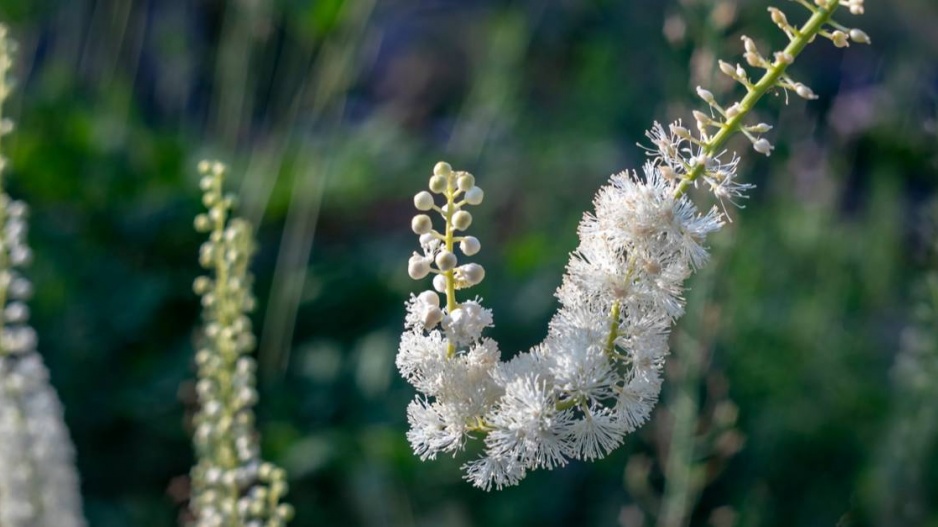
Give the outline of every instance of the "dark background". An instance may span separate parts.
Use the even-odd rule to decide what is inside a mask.
[[[406,295],[423,287],[406,278],[406,259],[418,244],[409,229],[413,194],[424,188],[433,164],[441,158],[475,174],[487,197],[473,215],[487,277],[477,292],[495,312],[494,336],[509,355],[542,339],[579,218],[608,174],[641,165],[643,133],[654,122],[690,116],[699,83],[729,102],[734,88],[715,75],[715,58],[739,61],[741,33],[777,50],[785,38],[770,22],[764,1],[695,1],[97,0],[1,0],[0,15],[20,44],[14,71],[18,86],[7,108],[18,125],[5,150],[12,163],[8,192],[32,204],[34,322],[76,444],[87,517],[93,527],[174,525],[182,509],[192,457],[185,416],[192,411],[193,345],[200,307],[191,289],[200,237],[190,226],[201,205],[195,165],[203,157],[218,157],[233,166],[229,186],[241,196],[241,212],[257,226],[260,250],[255,260],[261,401],[257,409],[265,456],[288,469],[297,526],[564,526],[653,525],[662,487],[682,488],[664,471],[679,419],[680,385],[691,398],[690,431],[716,431],[690,449],[703,489],[686,504],[691,525],[834,525],[938,525],[938,353],[924,280],[938,265],[930,252],[938,158],[938,5],[932,0],[869,1],[864,17],[839,16],[869,33],[874,45],[838,49],[819,38],[790,70],[821,97],[812,102],[769,95],[752,120],[772,122],[773,156],[763,159],[741,141],[743,179],[759,186],[712,243],[714,260],[691,284],[689,315],[679,323],[664,399],[651,422],[606,460],[533,473],[518,487],[486,494],[459,480],[462,458],[419,462],[405,441],[405,407],[415,392],[398,377],[393,364]],[[710,426],[720,402],[739,413],[722,428]],[[806,18],[794,2],[778,2],[794,23]]]

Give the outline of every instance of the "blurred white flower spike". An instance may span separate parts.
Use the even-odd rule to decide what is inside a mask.
[[[463,466],[466,480],[485,490],[517,484],[530,469],[562,467],[571,459],[601,459],[623,442],[625,436],[647,421],[658,399],[671,328],[684,311],[683,284],[690,275],[707,261],[706,237],[724,224],[726,210],[715,205],[702,212],[685,194],[701,180],[719,202],[737,204],[752,186],[737,180],[738,155],[724,151],[726,140],[737,131],[749,138],[757,152],[769,155],[774,147],[761,135],[772,129],[768,124],[745,125],[743,120],[762,96],[773,89],[791,90],[808,99],[815,97],[808,87],[791,79],[784,71],[817,34],[837,42],[836,30],[854,36],[854,42],[869,41],[863,31],[847,29],[830,18],[841,5],[862,13],[862,0],[796,0],[812,13],[803,27],[791,27],[780,10],[769,8],[772,17],[791,42],[771,60],[762,57],[751,40],[744,37],[747,63],[766,72],[754,83],[744,67],[721,62],[721,70],[746,88],[744,99],[723,107],[707,89],[697,89],[710,111],[694,111],[697,135],[677,122],[666,128],[656,122],[647,135],[651,142],[642,174],[630,170],[613,176],[594,198],[594,210],[585,214],[578,228],[579,245],[570,257],[562,284],[556,292],[560,304],[542,344],[503,363],[496,343],[482,334],[493,322],[492,313],[478,299],[457,301],[456,291],[477,285],[486,274],[480,265],[460,261],[480,251],[479,239],[465,233],[473,219],[465,207],[482,203],[484,195],[472,175],[440,162],[434,168],[427,191],[418,192],[413,201],[419,212],[410,223],[421,247],[408,261],[408,274],[417,281],[432,275],[432,288],[410,298],[396,365],[404,378],[420,392],[408,408],[409,442],[422,461],[463,450],[470,438],[482,438],[483,455]],[[435,229],[431,213],[442,218],[443,229]]]
[[[49,374],[37,349],[37,334],[29,324],[30,312],[27,303],[33,292],[32,283],[22,272],[32,262],[32,250],[27,246],[28,206],[22,201],[10,199],[0,184],[0,527],[84,527],[78,476],[74,464],[74,449],[63,419],[63,408],[49,380]],[[13,130],[12,121],[2,117],[3,104],[10,92],[8,74],[12,64],[13,43],[8,39],[6,26],[0,25],[0,138],[5,136]],[[7,164],[7,158],[0,153],[0,183]]]

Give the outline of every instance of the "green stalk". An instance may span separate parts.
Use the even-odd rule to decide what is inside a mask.
[[[732,135],[739,130],[744,118],[749,114],[759,100],[771,89],[775,87],[793,61],[787,62],[777,59],[774,64],[769,68],[758,82],[749,89],[747,94],[739,103],[740,111],[724,123],[719,130],[703,147],[703,154],[709,158],[717,154]],[[810,18],[800,29],[796,30],[796,36],[782,52],[795,59],[803,50],[817,35],[825,24],[829,23],[834,12],[839,5],[834,1],[829,6],[816,8]],[[693,168],[684,178],[674,194],[678,197],[684,195],[689,187],[704,171],[705,163],[698,163]]]

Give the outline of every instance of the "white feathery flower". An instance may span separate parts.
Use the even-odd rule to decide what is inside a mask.
[[[410,429],[407,434],[407,438],[415,452],[423,460],[434,459],[439,452],[455,452],[462,449],[465,442],[467,429],[461,415],[453,406],[435,402],[430,402],[425,398],[419,396],[408,405],[407,414]]]
[[[485,456],[465,464],[462,468],[466,474],[463,478],[482,490],[489,491],[493,486],[498,490],[508,486],[514,486],[527,475],[525,465],[516,459],[508,457],[501,457]]]
[[[441,373],[446,364],[446,344],[440,331],[435,330],[425,335],[422,331],[411,330],[403,333],[396,360],[396,365],[402,377],[424,393],[435,393],[440,389]]]
[[[608,327],[592,327],[588,324],[572,322],[578,318],[582,320],[586,318],[574,310],[562,309],[553,322],[558,329],[550,334],[543,345],[544,361],[546,367],[552,376],[554,386],[564,394],[566,399],[581,401],[599,401],[611,397],[613,393],[613,387],[618,378],[613,364],[604,349],[607,337]]]
[[[567,428],[566,433],[569,438],[567,442],[567,455],[575,459],[592,460],[602,458],[616,448],[622,443],[624,435],[628,430],[611,409],[604,408],[591,408],[584,413],[583,417],[573,420]]]
[[[529,468],[552,468],[566,463],[563,453],[564,447],[561,434],[573,414],[568,410],[558,410],[548,383],[536,376],[526,375],[509,383],[505,388],[505,392],[493,411],[486,418],[486,422],[491,428],[485,440],[487,453],[498,458],[506,457],[520,460]]]

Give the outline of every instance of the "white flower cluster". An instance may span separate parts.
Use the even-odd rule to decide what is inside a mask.
[[[37,350],[37,334],[28,323],[30,314],[27,302],[32,295],[33,285],[20,271],[32,261],[32,252],[26,243],[28,206],[23,202],[12,200],[0,189],[0,527],[84,527],[77,472],[74,467],[74,450],[63,417],[63,410],[56,394],[49,382],[48,373]],[[8,72],[11,65],[10,55],[13,44],[8,40],[6,28],[0,24],[0,109],[9,93]],[[7,119],[0,119],[0,138],[12,131],[14,125]],[[0,154],[0,175],[6,166],[7,159]]]
[[[469,436],[484,435],[484,456],[465,465],[468,480],[484,489],[516,484],[530,469],[562,466],[569,459],[600,459],[621,443],[624,435],[644,423],[657,399],[670,326],[683,311],[682,284],[693,269],[706,261],[707,253],[702,244],[707,234],[723,225],[716,209],[701,215],[687,197],[676,197],[676,182],[661,175],[662,158],[645,166],[645,178],[627,173],[617,175],[596,195],[594,214],[586,214],[579,228],[581,243],[571,257],[563,284],[556,292],[562,306],[551,323],[547,339],[531,351],[502,364],[496,343],[482,336],[482,330],[492,324],[491,313],[474,300],[441,308],[438,293],[429,290],[411,299],[397,361],[401,374],[421,392],[408,409],[409,441],[422,460],[463,449]],[[420,235],[426,254],[415,258],[438,261],[438,253],[455,241],[429,228]],[[440,267],[433,282],[444,292],[453,276]],[[435,175],[458,177],[444,165]],[[439,211],[447,219],[446,204]],[[459,198],[447,196],[449,204]]]
[[[591,460],[605,456],[622,442],[624,436],[645,422],[657,400],[671,326],[684,313],[683,282],[708,259],[705,238],[723,225],[724,217],[715,206],[702,214],[686,195],[687,189],[702,180],[720,202],[737,204],[752,186],[737,180],[738,157],[722,149],[728,138],[738,131],[750,139],[756,151],[769,156],[774,147],[760,135],[772,128],[768,124],[745,125],[743,121],[758,100],[772,89],[792,90],[808,100],[815,97],[811,90],[784,73],[803,48],[819,34],[837,43],[841,32],[857,43],[870,41],[862,31],[845,28],[830,18],[839,5],[862,13],[863,0],[796,0],[812,14],[801,28],[790,26],[781,10],[769,8],[772,19],[789,36],[790,44],[770,60],[760,55],[751,39],[743,37],[747,63],[767,71],[754,83],[743,66],[720,62],[720,70],[746,88],[746,96],[724,108],[707,89],[697,90],[711,112],[695,111],[696,135],[676,121],[666,129],[658,123],[646,134],[651,141],[643,176],[627,172],[613,176],[594,198],[594,212],[585,214],[578,231],[581,245],[572,253],[563,282],[556,294],[561,303],[543,343],[503,364],[496,344],[481,334],[492,322],[492,314],[476,300],[458,303],[454,291],[477,284],[485,276],[482,268],[472,263],[457,267],[456,242],[466,256],[477,253],[480,243],[473,237],[456,234],[469,226],[472,217],[462,207],[481,203],[483,195],[468,172],[454,172],[447,163],[437,163],[428,191],[418,193],[413,200],[418,211],[435,211],[446,221],[443,233],[434,229],[430,215],[419,214],[412,219],[412,230],[419,235],[423,254],[414,254],[407,265],[410,276],[418,281],[433,273],[434,291],[425,291],[407,302],[407,317],[396,363],[403,377],[421,392],[408,408],[409,442],[422,460],[464,449],[469,438],[482,437],[483,456],[463,466],[468,480],[485,490],[516,484],[530,469],[558,467],[571,459]],[[446,201],[438,206],[433,194],[441,195]],[[438,293],[446,294],[446,305],[442,307]]]
[[[253,408],[259,398],[256,389],[256,364],[250,353],[254,348],[255,340],[247,313],[253,309],[252,278],[248,268],[254,245],[252,229],[244,220],[229,217],[234,199],[223,195],[224,164],[203,162],[199,165],[204,204],[209,211],[196,217],[195,226],[198,231],[211,233],[199,253],[200,264],[215,275],[198,277],[193,284],[195,292],[201,295],[204,312],[204,343],[196,354],[199,378],[196,387],[200,408],[193,420],[197,462],[192,471],[192,494],[190,507],[195,517],[193,527],[220,527],[231,525],[250,527],[278,527],[286,524],[293,516],[292,506],[278,502],[287,492],[286,472],[282,469],[262,460],[255,429]]]

